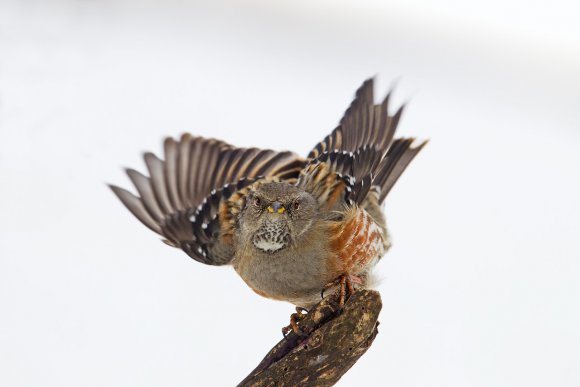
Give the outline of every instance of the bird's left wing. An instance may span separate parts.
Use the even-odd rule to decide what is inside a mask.
[[[335,205],[335,198],[339,198],[338,192],[345,191],[345,202],[354,202],[359,204],[364,200],[372,185],[379,191],[379,204],[383,201],[397,180],[411,161],[427,142],[416,143],[414,138],[394,138],[397,127],[403,111],[403,107],[399,108],[393,115],[389,114],[390,92],[380,104],[374,103],[373,78],[365,81],[356,92],[354,99],[344,114],[336,128],[312,149],[307,158],[309,162],[300,177],[300,184],[307,190],[320,192],[319,196],[324,203],[326,195],[330,198],[330,208]]]
[[[209,265],[223,265],[229,263],[233,256],[232,228],[248,187],[255,181],[264,177],[294,182],[305,162],[292,152],[280,152],[250,148],[238,148],[219,140],[194,137],[186,133],[179,141],[168,137],[164,143],[165,160],[161,160],[151,153],[145,153],[144,158],[150,176],[146,176],[130,168],[126,172],[137,190],[138,196],[118,186],[109,186],[128,209],[146,226],[161,236],[167,244],[182,249],[195,260]]]
[[[381,159],[380,151],[373,147],[365,146],[355,152],[339,151],[324,152],[316,158],[309,161],[300,174],[296,185],[312,194],[317,200],[321,208],[327,210],[340,209],[344,203],[350,204],[362,202],[371,186],[372,180],[372,173],[376,168]]]

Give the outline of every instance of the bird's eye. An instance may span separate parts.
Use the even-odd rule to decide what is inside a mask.
[[[298,201],[298,200],[294,202],[293,207],[294,210],[298,210],[299,209],[301,204],[300,201]]]
[[[254,205],[259,206],[261,206],[262,202],[260,198],[259,197],[255,197],[254,200]]]

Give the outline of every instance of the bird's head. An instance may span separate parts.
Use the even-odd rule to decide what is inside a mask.
[[[313,196],[293,185],[283,182],[270,182],[256,186],[248,195],[245,206],[240,216],[240,231],[243,236],[250,239],[253,246],[263,252],[274,253],[300,241],[307,234],[316,218],[318,205]]]

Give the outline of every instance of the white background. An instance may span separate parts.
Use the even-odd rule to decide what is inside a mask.
[[[395,246],[377,268],[384,305],[379,335],[371,349],[339,383],[344,386],[580,386],[580,204],[580,34],[578,1],[487,1],[474,4],[448,0],[436,3],[424,1],[243,1],[200,3],[180,1],[5,1],[0,1],[0,385],[5,386],[149,386],[234,385],[242,379],[281,336],[280,328],[287,323],[292,305],[259,298],[230,269],[201,266],[179,251],[167,247],[128,212],[105,186],[106,182],[129,186],[121,166],[145,169],[140,154],[146,149],[159,153],[163,136],[190,132],[224,139],[237,145],[294,150],[302,154],[333,129],[361,81],[378,74],[377,97],[382,97],[396,79],[396,104],[409,101],[399,134],[432,139],[395,187],[385,204]]]

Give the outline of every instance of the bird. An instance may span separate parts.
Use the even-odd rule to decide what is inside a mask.
[[[312,148],[305,158],[289,151],[237,147],[221,140],[184,134],[178,139],[166,137],[163,144],[164,160],[148,151],[144,155],[148,176],[130,168],[126,172],[137,194],[115,185],[109,185],[114,193],[131,213],[170,246],[181,249],[190,257],[203,264],[219,266],[230,265],[250,288],[260,296],[295,304],[297,313],[291,315],[291,324],[283,329],[284,335],[291,330],[299,333],[299,319],[331,289],[338,295],[339,305],[343,305],[347,296],[356,290],[370,287],[373,268],[391,246],[383,204],[388,194],[406,168],[427,142],[410,137],[394,138],[405,105],[400,106],[392,115],[389,111],[392,90],[379,104],[374,101],[374,78],[369,78],[357,89],[353,100],[332,132]]]

